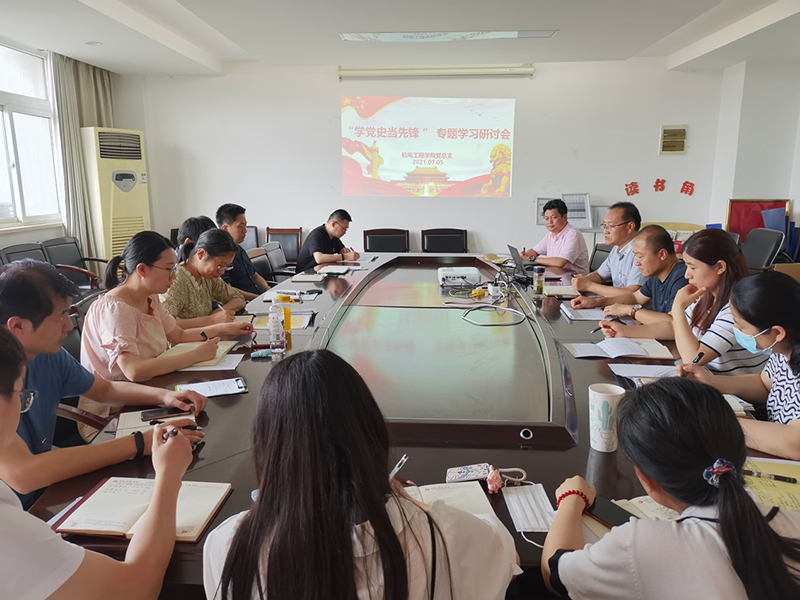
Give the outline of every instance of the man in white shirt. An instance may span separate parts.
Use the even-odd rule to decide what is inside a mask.
[[[602,226],[604,233],[605,243],[614,246],[607,258],[597,270],[585,276],[573,277],[572,286],[581,293],[591,292],[607,297],[636,292],[644,282],[644,276],[634,262],[633,241],[641,225],[641,216],[636,206],[629,202],[620,202],[611,206],[604,219]],[[611,279],[612,285],[603,285]]]

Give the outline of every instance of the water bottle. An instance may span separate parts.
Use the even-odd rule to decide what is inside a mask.
[[[268,323],[269,339],[271,355],[273,361],[280,360],[286,352],[286,335],[285,326],[284,307],[274,301],[268,312]]]

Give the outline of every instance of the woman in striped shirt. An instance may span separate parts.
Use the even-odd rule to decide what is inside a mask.
[[[671,311],[672,321],[630,326],[602,320],[600,324],[606,337],[654,338],[661,340],[674,339],[681,359],[686,364],[706,365],[709,370],[720,375],[760,373],[768,357],[749,352],[736,341],[729,301],[734,284],[747,275],[747,267],[739,248],[727,232],[714,229],[706,229],[695,233],[683,246],[683,259],[687,267],[685,276],[690,283],[676,294]]]

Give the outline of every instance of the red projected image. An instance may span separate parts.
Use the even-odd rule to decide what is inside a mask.
[[[343,194],[349,196],[392,196],[511,197],[514,100],[494,99],[448,99],[426,98],[341,96]]]

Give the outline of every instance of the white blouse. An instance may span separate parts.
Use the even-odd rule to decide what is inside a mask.
[[[430,514],[440,534],[436,537],[437,553],[435,600],[502,600],[513,575],[522,573],[517,565],[513,538],[497,518],[490,518],[493,524],[438,501],[432,505]],[[408,566],[409,600],[429,600],[432,547],[429,522],[425,512],[407,500],[391,501],[387,502],[387,512],[405,550]],[[358,600],[366,600],[383,597],[383,576],[377,544],[370,523],[357,525],[353,534],[354,565]],[[208,599],[221,599],[218,589],[225,561],[233,536],[247,511],[232,516],[210,533],[204,546],[204,584]]]

